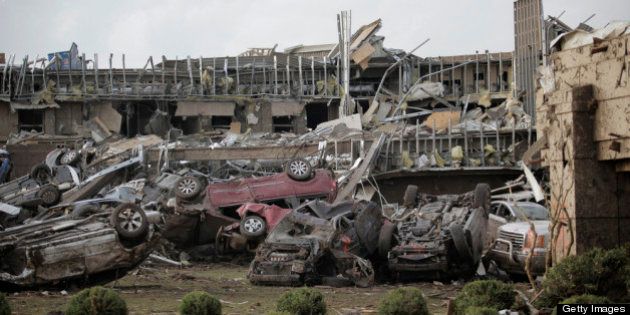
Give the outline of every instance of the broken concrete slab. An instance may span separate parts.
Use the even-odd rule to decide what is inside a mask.
[[[117,110],[113,108],[112,102],[103,102],[90,105],[91,113],[90,118],[98,117],[101,122],[106,126],[108,130],[114,133],[120,133],[121,126],[122,120],[122,116]]]
[[[344,124],[348,129],[362,130],[362,125],[361,121],[360,114],[354,114],[333,120],[330,120],[322,123],[317,126],[316,131],[325,129],[333,127],[340,124]]]

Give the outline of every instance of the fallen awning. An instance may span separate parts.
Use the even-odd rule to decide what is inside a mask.
[[[192,116],[234,116],[235,102],[178,102],[176,111],[175,116],[179,117]]]
[[[298,116],[303,112],[304,105],[298,102],[294,101],[281,101],[277,102],[272,102],[271,107],[272,112],[272,116],[276,117],[279,116]]]
[[[11,107],[11,111],[14,112],[17,110],[38,110],[50,108],[57,108],[61,107],[59,105],[55,103],[47,104],[28,104],[22,103],[12,102],[10,103]]]

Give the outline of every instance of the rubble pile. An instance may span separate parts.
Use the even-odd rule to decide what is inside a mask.
[[[108,87],[103,85],[95,65],[93,79],[82,73],[80,85],[75,84],[73,64],[62,78],[50,65],[61,66],[55,55],[43,69],[32,68],[50,83],[43,91],[36,90],[34,75],[30,92],[1,87],[12,109],[42,107],[76,111],[71,121],[25,125],[6,139],[6,150],[0,151],[0,285],[22,288],[72,284],[86,285],[114,280],[146,261],[182,267],[224,257],[238,256],[251,262],[246,279],[257,285],[314,285],[367,287],[384,280],[474,278],[498,269],[523,270],[528,252],[531,233],[540,233],[526,223],[547,217],[529,208],[531,196],[522,193],[523,200],[509,200],[518,189],[536,190],[533,175],[524,182],[508,182],[508,195],[493,201],[490,185],[480,183],[498,174],[492,186],[528,167],[518,164],[533,139],[532,113],[523,106],[522,94],[510,89],[501,75],[490,78],[491,66],[502,71],[504,56],[486,54],[487,80],[476,78],[473,86],[455,78],[455,71],[474,62],[465,55],[434,73],[435,60],[383,47],[383,36],[376,36],[381,20],[364,26],[326,54],[344,66],[342,74],[330,60],[310,58],[310,72],[303,68],[304,56],[271,52],[262,56],[223,57],[224,72],[217,78],[214,59],[165,60],[156,68],[150,58],[152,81],[143,77],[148,69],[109,69]],[[454,175],[451,187],[437,187],[438,193],[427,194],[428,186],[402,184],[421,180],[415,173],[438,179],[435,174]],[[278,80],[279,60],[286,64],[286,81]],[[504,254],[519,258],[505,265]],[[178,65],[187,71],[186,79],[180,77]],[[451,78],[437,80],[448,69]],[[398,67],[399,79],[389,75]],[[255,57],[264,62],[259,69]],[[296,74],[300,82],[287,78]],[[512,243],[507,250],[498,245]]]

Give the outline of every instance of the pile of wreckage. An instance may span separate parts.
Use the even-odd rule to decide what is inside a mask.
[[[83,68],[82,93],[66,93],[74,88],[71,70],[63,91],[56,57],[42,71],[42,78],[55,75],[60,89],[49,85],[51,101],[83,101],[86,120],[58,124],[64,135],[22,131],[8,138],[7,150],[22,150],[19,158],[0,150],[0,284],[22,287],[62,284],[69,282],[92,283],[121,277],[149,257],[172,264],[210,256],[255,253],[247,278],[253,283],[290,285],[317,284],[370,286],[380,276],[391,279],[450,279],[484,274],[480,267],[524,274],[523,265],[535,260],[529,274],[544,272],[547,210],[540,205],[540,188],[530,170],[517,163],[533,141],[532,117],[524,110],[518,94],[504,87],[505,80],[497,76],[499,88],[492,88],[489,77],[480,91],[478,75],[474,93],[456,91],[454,69],[462,70],[462,77],[472,60],[457,61],[435,73],[432,61],[382,47],[383,37],[374,35],[381,25],[379,20],[360,29],[331,52],[343,63],[355,62],[364,71],[372,57],[385,62],[387,70],[369,79],[368,96],[356,94],[361,85],[350,86],[350,64],[345,64],[335,77],[327,77],[333,64],[323,58],[323,81],[315,81],[315,63],[312,57],[310,86],[303,86],[301,55],[298,59],[298,85],[287,79],[288,95],[277,78],[262,74],[263,86],[274,87],[274,94],[242,95],[238,58],[228,74],[228,60],[224,59],[226,81],[223,95],[217,95],[214,67],[210,87],[202,81],[211,71],[202,71],[203,57],[198,62],[201,87],[195,85],[190,57],[187,61],[188,83],[177,77],[178,60],[161,63],[162,87],[142,80],[146,69],[136,69],[137,88],[129,88],[123,67],[122,82],[116,82],[111,66],[107,96],[98,80],[98,66],[94,69],[94,85],[87,85]],[[409,184],[402,198],[385,196],[374,176],[403,170],[428,171],[476,176],[477,172],[510,176],[524,168],[527,177],[508,183],[508,195],[474,179],[461,181],[466,189],[428,195],[424,188]],[[307,121],[305,106],[309,89],[312,103],[339,109],[305,132],[278,132],[262,128],[263,110],[272,119],[275,106],[290,98],[295,109],[279,113]],[[166,88],[166,66],[173,68],[175,94],[165,99],[155,97],[156,109],[131,124],[131,104],[120,101],[141,96],[139,90]],[[218,128],[187,130],[177,123],[223,104],[231,122]],[[10,178],[10,159],[34,158],[29,149],[40,142],[58,145],[21,177]],[[12,94],[12,85],[2,89],[11,106],[32,96],[39,105],[34,83],[40,76],[31,76],[32,89],[28,95]],[[447,70],[451,72],[448,95],[445,80],[434,81]],[[252,67],[250,83],[252,91],[257,81]],[[3,69],[11,83],[11,64]],[[89,97],[109,102],[88,104]],[[387,78],[396,68],[400,79]],[[157,73],[150,58],[153,80]],[[181,114],[193,107],[198,111]],[[189,93],[179,93],[183,85]],[[396,187],[401,193],[407,185]]]
[[[398,279],[419,278],[432,279],[470,277],[478,273],[478,265],[491,259],[501,268],[520,272],[530,248],[526,242],[534,242],[537,258],[544,257],[544,246],[528,239],[530,220],[546,219],[544,206],[524,201],[533,197],[525,191],[519,200],[494,201],[489,185],[479,184],[474,191],[462,194],[434,195],[419,193],[417,186],[409,186],[400,205],[373,201],[357,196],[357,187],[371,184],[365,180],[382,157],[387,135],[382,132],[357,159],[346,156],[350,163],[345,169],[329,167],[339,163],[339,157],[329,157],[320,141],[332,135],[364,134],[360,129],[351,133],[347,127],[332,124],[303,135],[251,135],[249,142],[292,145],[319,142],[317,154],[304,158],[248,161],[230,160],[219,163],[175,160],[169,159],[168,151],[181,146],[219,148],[239,145],[244,135],[192,135],[168,141],[154,135],[120,138],[114,137],[98,142],[89,139],[74,147],[60,147],[49,152],[42,163],[34,166],[29,174],[10,180],[0,186],[0,284],[19,288],[43,285],[88,284],[120,278],[149,257],[176,265],[184,253],[212,256],[255,253],[248,275],[251,283],[285,285],[316,284],[369,286],[375,282],[376,270],[388,270],[391,276]],[[523,221],[516,231],[498,229],[513,221]],[[533,186],[528,182],[509,183],[510,191]],[[0,153],[3,161],[11,159],[7,151]],[[147,159],[148,151],[158,156],[157,160]],[[514,213],[506,214],[502,208],[510,208]]]

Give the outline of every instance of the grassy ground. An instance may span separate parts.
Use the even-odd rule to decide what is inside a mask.
[[[204,265],[200,264],[184,269],[160,266],[144,266],[123,278],[105,286],[115,288],[126,301],[131,314],[176,314],[178,305],[185,294],[193,290],[203,290],[220,298],[223,306],[223,314],[262,314],[275,309],[277,297],[291,288],[283,287],[263,287],[251,285],[246,278],[247,266],[220,263]],[[382,296],[396,285],[378,285],[371,288],[346,288],[316,287],[324,293],[330,314],[340,314],[349,309],[354,309],[366,313],[374,313]],[[64,310],[72,294],[77,292],[72,290],[65,295],[58,291],[30,292],[22,292],[8,295],[14,314],[46,314],[51,311]],[[436,283],[414,283],[404,285],[420,288],[428,299],[429,308],[433,314],[445,314],[448,298],[453,297],[462,286],[457,285]]]

